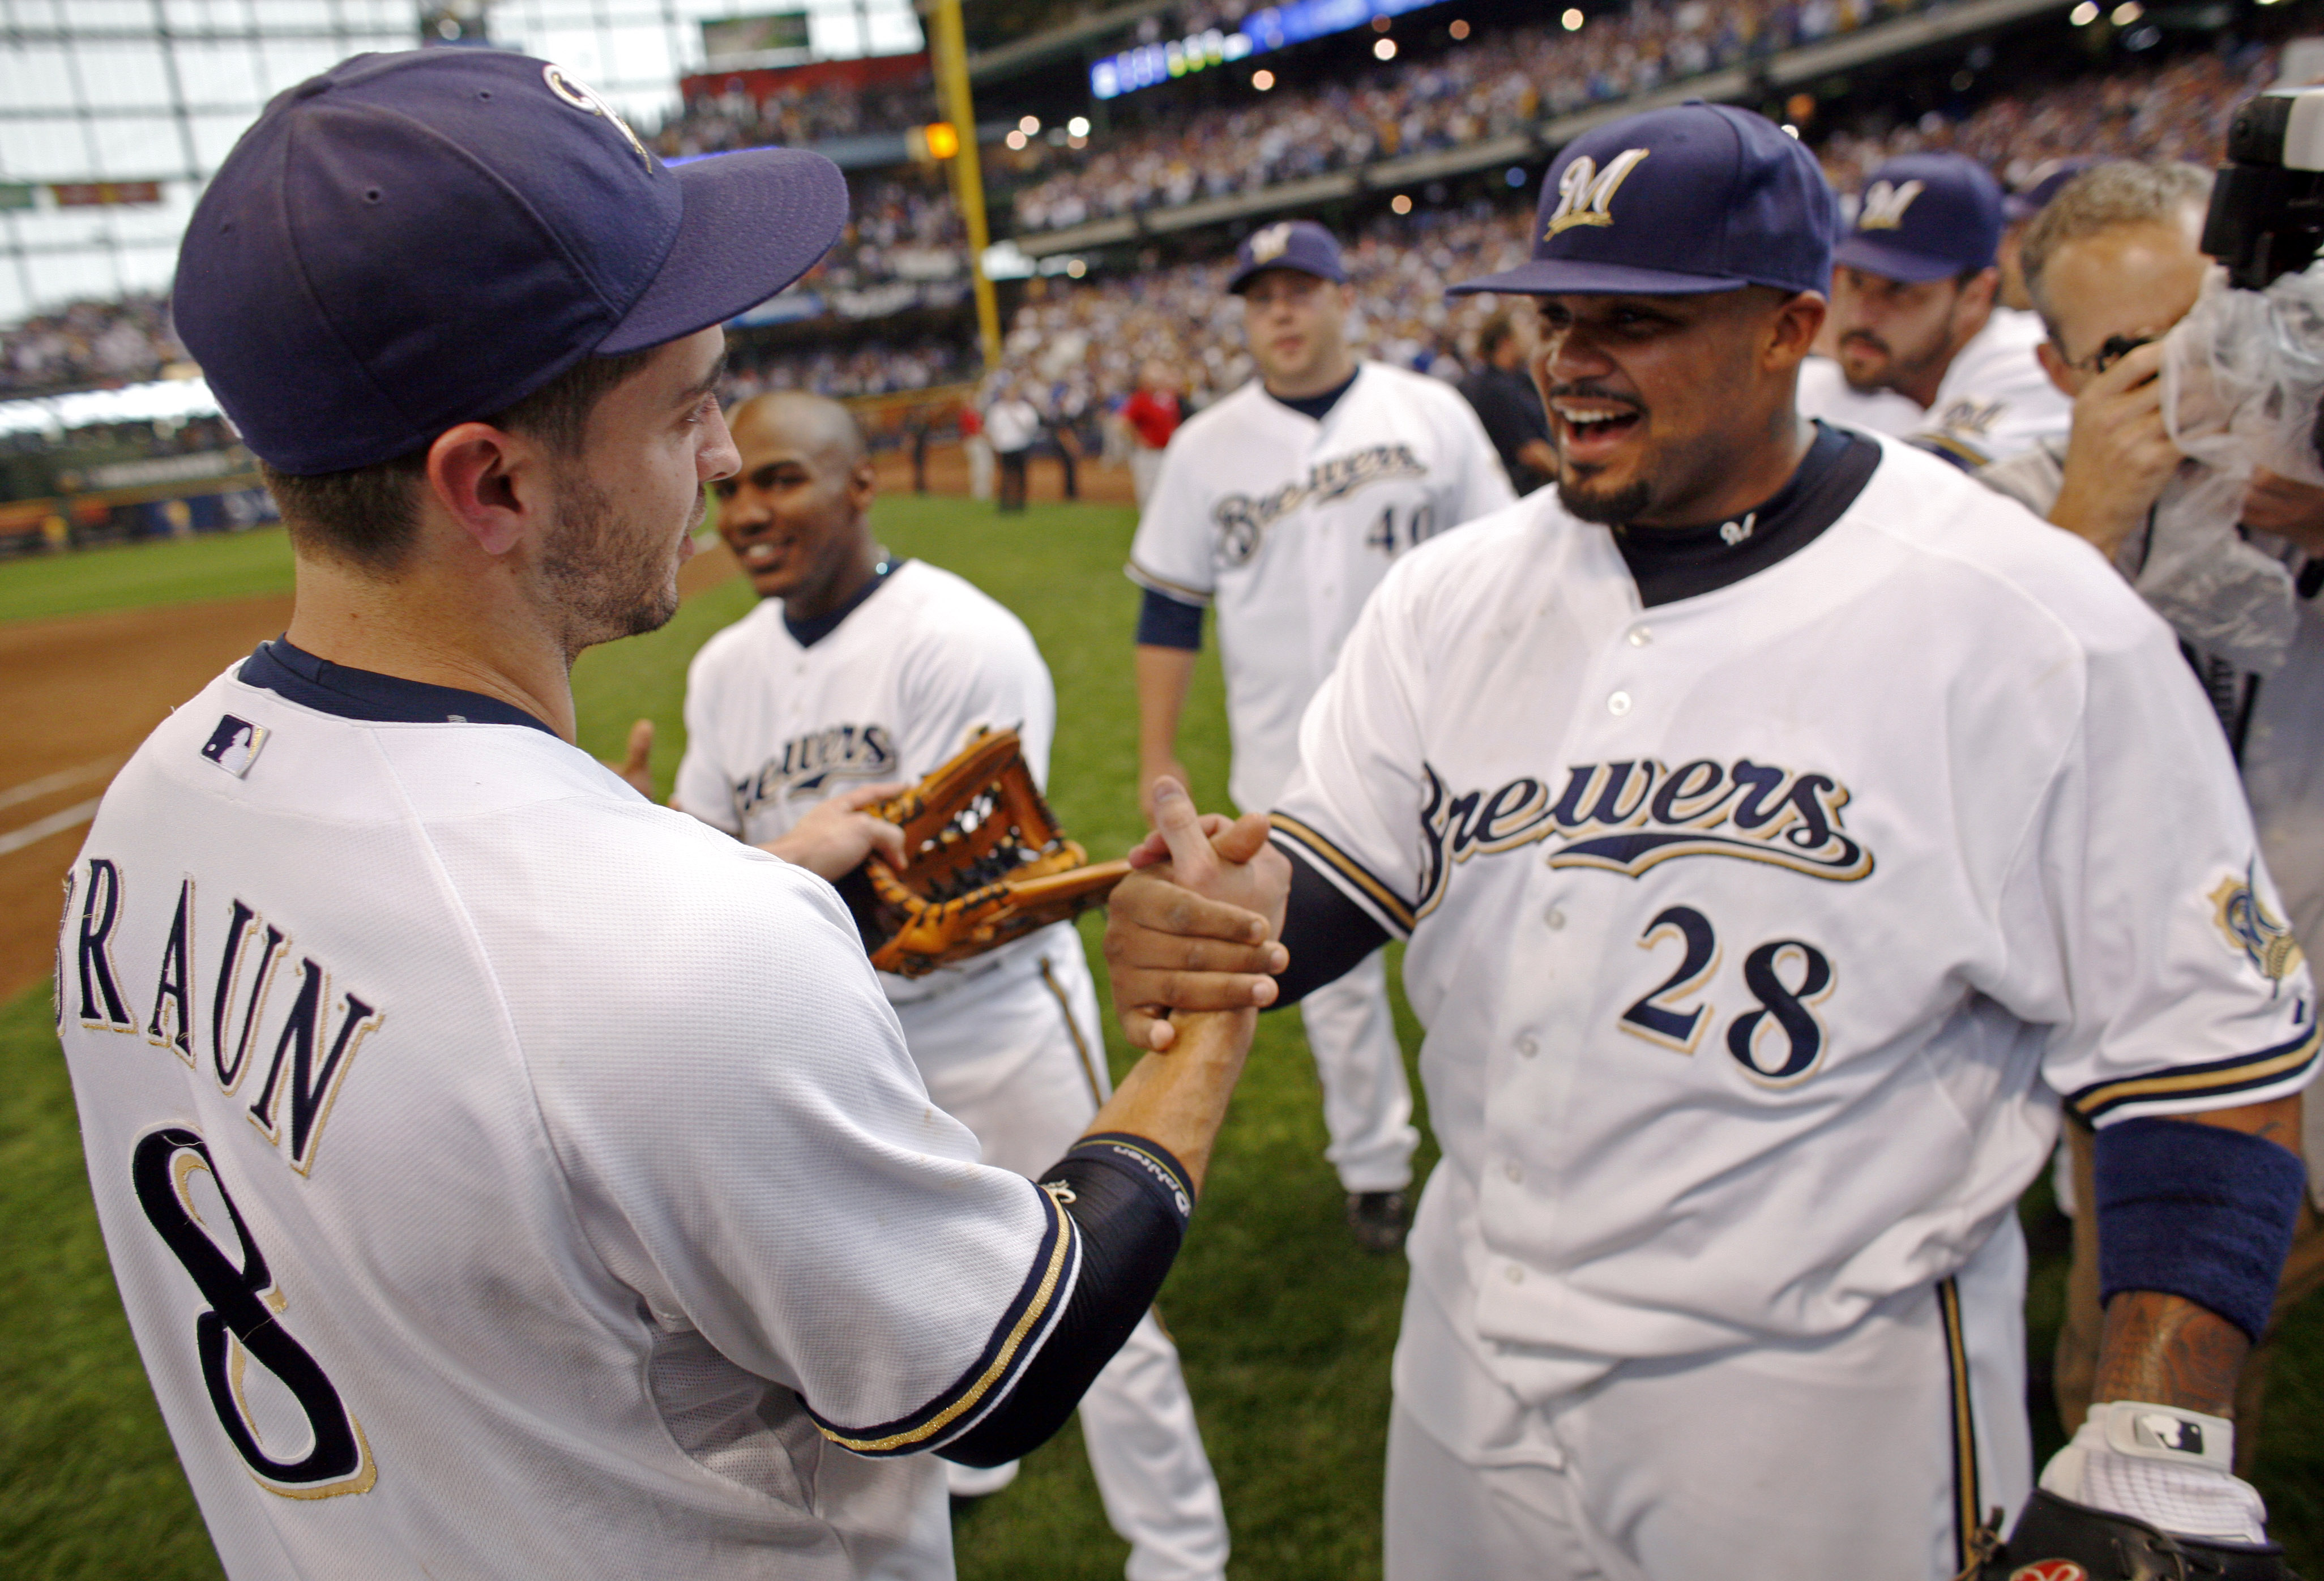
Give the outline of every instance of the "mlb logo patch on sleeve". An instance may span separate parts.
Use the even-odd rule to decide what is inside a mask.
[[[229,715],[222,717],[200,751],[202,756],[235,777],[244,777],[270,734],[267,728]]]

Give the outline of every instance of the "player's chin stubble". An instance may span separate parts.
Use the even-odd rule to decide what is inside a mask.
[[[608,495],[575,467],[562,469],[557,485],[561,513],[558,526],[542,555],[542,575],[566,633],[565,645],[570,654],[592,645],[657,630],[674,617],[678,603],[670,541],[661,532],[643,532],[620,519]],[[698,494],[689,530],[700,518],[706,507]]]
[[[1642,479],[1618,489],[1593,490],[1567,478],[1560,478],[1556,485],[1559,501],[1567,512],[1581,520],[1610,526],[1621,526],[1634,520],[1646,509],[1650,497],[1648,485]]]

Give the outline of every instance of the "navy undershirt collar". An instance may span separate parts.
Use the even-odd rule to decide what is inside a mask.
[[[874,569],[872,578],[844,606],[832,613],[803,622],[794,623],[786,613],[782,620],[787,632],[802,649],[811,647],[827,636],[883,586],[897,569],[908,562],[906,559],[888,556],[885,551]]]
[[[307,652],[280,637],[261,643],[235,672],[242,682],[275,692],[290,701],[341,717],[383,723],[463,723],[524,726],[555,735],[553,728],[525,710],[489,696],[336,664]]]
[[[1317,421],[1321,421],[1352,385],[1362,371],[1360,366],[1345,381],[1330,390],[1316,395],[1298,398],[1287,398],[1268,393],[1269,398]]]
[[[1877,469],[1882,452],[1874,441],[1818,421],[1816,437],[1784,486],[1757,508],[1724,521],[1681,528],[1616,528],[1612,537],[1637,587],[1643,606],[1651,607],[1712,592],[1764,570],[1807,546],[1846,513]]]

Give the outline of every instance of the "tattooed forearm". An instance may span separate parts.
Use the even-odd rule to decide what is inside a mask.
[[[2236,1382],[2251,1345],[2241,1330],[2206,1308],[2179,1297],[2153,1291],[2129,1290],[2119,1293],[2107,1306],[2094,1400],[2128,1400],[2171,1405],[2220,1417],[2232,1417]]]

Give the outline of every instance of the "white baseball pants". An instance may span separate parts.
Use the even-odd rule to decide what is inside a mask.
[[[1111,1092],[1093,985],[1075,929],[1062,923],[1045,931],[1038,952],[1028,948],[991,973],[932,1000],[898,1006],[908,1045],[933,1099],[978,1135],[985,1162],[1032,1177],[1061,1159]],[[1230,1548],[1221,1494],[1204,1447],[1175,1347],[1150,1310],[1085,1393],[1080,1410],[1084,1439],[1109,1523],[1133,1549],[1125,1571],[1130,1581],[1214,1581],[1222,1576]],[[1007,1478],[946,1463],[953,1487],[964,1494],[987,1493]]]
[[[1941,1292],[1934,1284],[1891,1298],[1845,1334],[1813,1343],[1761,1346],[1625,1366],[1578,1393],[1523,1414],[1513,1438],[1464,1456],[1449,1447],[1399,1399],[1388,1435],[1385,1538],[1387,1581],[1827,1581],[1856,1576],[1943,1581],[1961,1569],[1963,1530],[2001,1506],[2013,1515],[2032,1491],[2032,1447],[2024,1413],[2024,1244],[2011,1218]],[[1440,1319],[1415,1318],[1416,1281],[1401,1343],[1448,1341]]]
[[[1299,1003],[1303,1022],[1322,1087],[1328,1141],[1326,1154],[1350,1194],[1397,1190],[1409,1185],[1418,1133],[1411,1123],[1412,1099],[1388,997],[1384,952],[1376,951],[1339,980],[1310,993]]]

